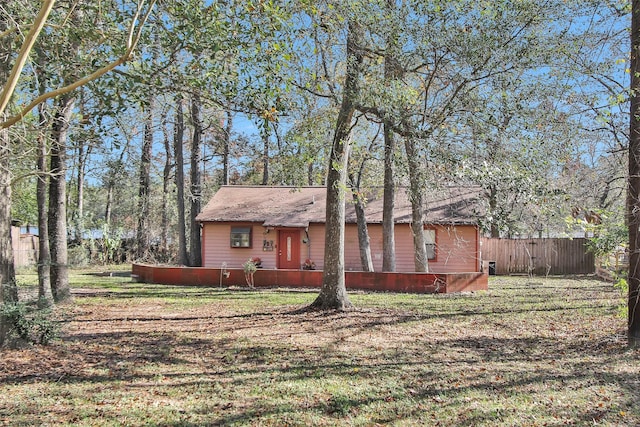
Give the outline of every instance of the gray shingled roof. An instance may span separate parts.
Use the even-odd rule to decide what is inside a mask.
[[[311,223],[324,223],[325,217],[326,187],[251,186],[222,186],[196,218],[201,222],[259,222],[266,226],[306,227]],[[479,192],[477,188],[463,187],[446,187],[427,191],[426,214],[425,222],[436,224],[476,224],[473,213],[473,208]],[[396,192],[395,215],[396,223],[411,223],[411,206],[405,189],[401,188]],[[367,196],[366,216],[369,223],[382,223],[382,189],[376,192],[372,192]],[[355,211],[349,197],[346,208],[346,223],[356,223]]]

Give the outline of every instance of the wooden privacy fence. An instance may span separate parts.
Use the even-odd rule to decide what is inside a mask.
[[[503,239],[481,238],[482,261],[494,263],[495,274],[522,274],[545,275],[586,274],[595,273],[595,256],[586,250],[587,239],[581,238],[570,239],[560,238],[532,239]]]

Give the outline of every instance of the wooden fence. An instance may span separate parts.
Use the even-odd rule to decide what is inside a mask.
[[[495,274],[505,274],[559,275],[574,274],[590,274],[595,273],[595,258],[593,254],[587,251],[586,243],[587,239],[581,238],[569,239],[559,238],[537,239],[499,239],[481,238],[482,261],[493,263]]]

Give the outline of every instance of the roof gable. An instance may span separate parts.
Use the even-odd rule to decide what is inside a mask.
[[[260,222],[265,226],[280,227],[305,227],[312,223],[323,223],[325,219],[326,187],[250,186],[222,186],[196,218],[201,222]],[[443,187],[425,193],[425,223],[442,224],[475,224],[473,209],[474,203],[478,196],[478,189],[473,187]],[[368,192],[365,212],[368,223],[382,223],[382,188]],[[395,209],[394,214],[396,223],[411,223],[411,204],[405,188],[398,188],[396,192]],[[356,223],[355,207],[349,198],[346,206],[345,219],[346,223]]]

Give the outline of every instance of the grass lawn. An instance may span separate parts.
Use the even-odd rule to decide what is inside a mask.
[[[260,426],[367,426],[378,425],[479,426],[640,425],[640,352],[626,350],[626,319],[619,316],[620,294],[611,284],[591,279],[491,277],[488,292],[454,295],[418,295],[358,292],[349,294],[357,309],[346,313],[298,312],[315,298],[316,292],[275,290],[253,291],[137,284],[125,278],[84,275],[78,272],[72,275],[74,304],[57,308],[57,315],[64,320],[61,339],[49,346],[0,351],[0,425],[159,426],[243,425]],[[35,284],[36,276],[20,275],[22,284]]]

